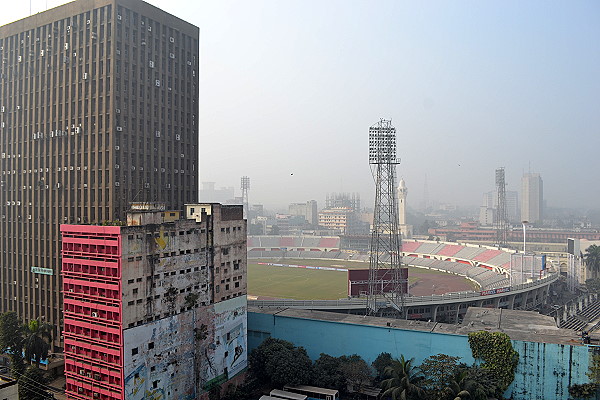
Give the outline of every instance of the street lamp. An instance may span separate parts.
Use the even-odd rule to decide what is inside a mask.
[[[523,230],[523,253],[527,252],[526,251],[526,224],[528,224],[528,222],[527,220],[523,220],[522,222]]]
[[[527,219],[522,221],[523,231],[523,249],[521,265],[521,282],[523,285],[524,281],[524,273],[526,257],[525,258],[526,248],[526,224],[528,223]]]

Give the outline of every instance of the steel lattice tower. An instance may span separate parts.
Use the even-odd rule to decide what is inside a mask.
[[[250,188],[250,178],[247,176],[242,176],[241,179],[242,202],[243,206],[243,218],[246,219],[248,218],[248,212],[249,208],[248,199],[248,192]]]
[[[390,300],[397,311],[402,312],[404,297],[404,290],[403,285],[406,281],[401,274],[401,240],[398,222],[398,207],[396,193],[396,166],[399,162],[396,157],[396,131],[389,120],[382,119],[369,129],[369,162],[376,187],[373,227],[371,236],[369,272],[369,289],[367,305],[367,314],[376,315],[378,311],[378,299]]]
[[[495,221],[496,237],[496,242],[499,247],[506,247],[507,243],[508,227],[508,222],[506,205],[505,176],[505,170],[503,166],[495,170],[495,176],[497,200],[496,211],[494,221]]]

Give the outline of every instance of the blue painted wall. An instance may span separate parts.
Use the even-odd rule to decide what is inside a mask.
[[[317,359],[321,353],[336,356],[358,354],[369,364],[382,352],[389,352],[395,357],[402,355],[409,358],[414,357],[417,365],[429,356],[441,353],[462,358],[462,362],[469,364],[474,363],[467,336],[425,332],[300,318],[277,315],[248,312],[248,344],[249,350],[256,348],[267,336],[286,340],[305,348],[312,359]],[[513,341],[514,348],[521,355],[515,379],[505,396],[513,395],[516,400],[568,399],[568,386],[573,383],[584,383],[588,381],[585,374],[588,370],[590,356],[586,346],[573,346],[533,342]]]

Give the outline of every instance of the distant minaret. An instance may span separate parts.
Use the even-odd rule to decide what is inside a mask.
[[[412,238],[412,226],[406,224],[406,199],[408,190],[407,189],[404,179],[400,179],[399,185],[397,189],[398,195],[398,219],[400,231],[402,235],[402,238]]]

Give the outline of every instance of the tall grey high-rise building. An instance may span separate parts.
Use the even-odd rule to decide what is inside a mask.
[[[530,223],[540,223],[543,219],[543,182],[539,173],[524,173],[522,180],[522,190],[521,197],[522,201],[521,208],[521,217],[522,221],[527,221]]]
[[[140,0],[78,0],[0,27],[0,164],[1,172],[0,205],[0,268],[2,292],[0,311],[16,311],[22,319],[40,318],[54,326],[55,345],[60,345],[62,288],[59,272],[60,260],[59,223],[81,224],[123,220],[129,202],[164,202],[167,208],[181,208],[183,204],[197,202],[198,150],[198,73],[199,28]]]

